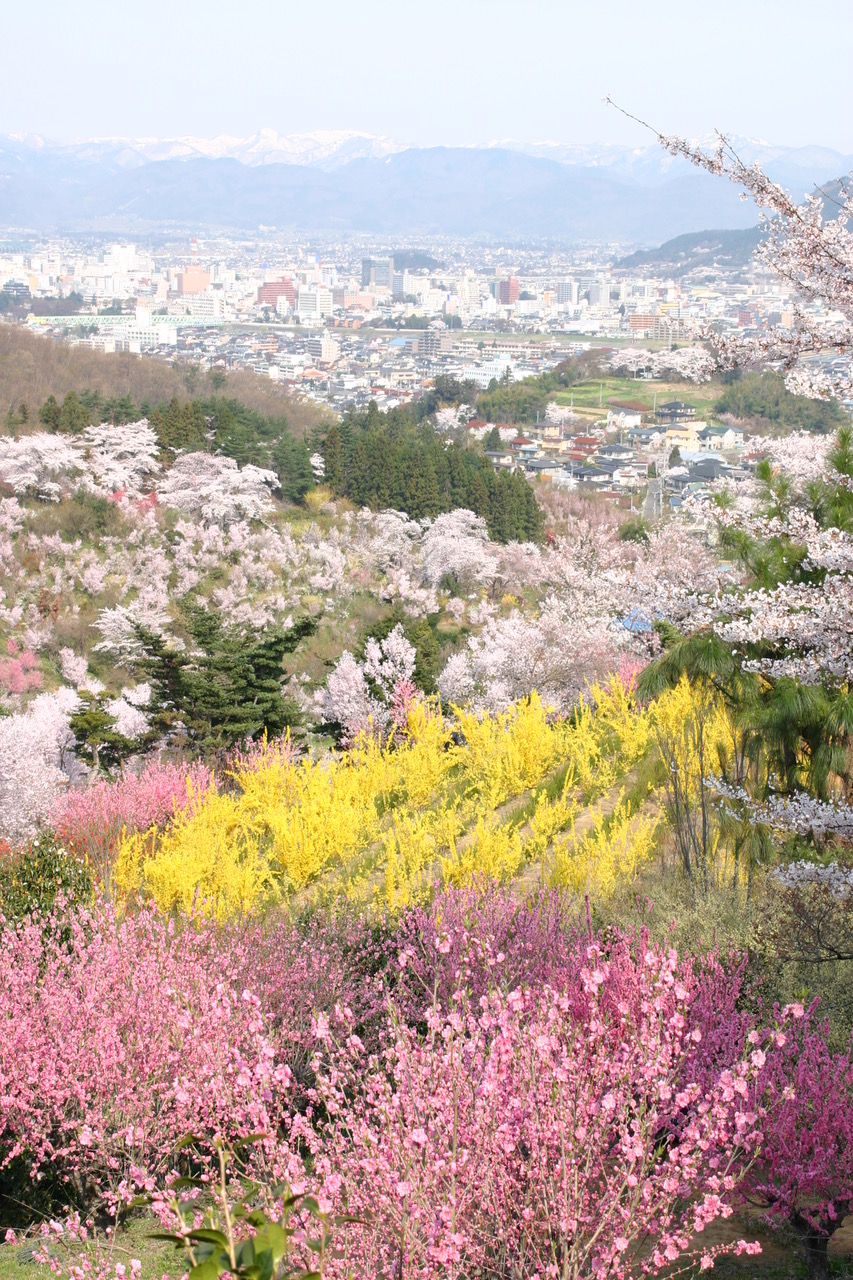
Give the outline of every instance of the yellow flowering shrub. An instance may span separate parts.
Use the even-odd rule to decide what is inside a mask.
[[[465,830],[465,819],[458,804],[454,802],[450,808],[436,807],[417,814],[404,813],[396,817],[392,829],[385,835],[384,846],[385,857],[384,902],[393,909],[400,909],[424,898],[433,887],[435,863],[440,851],[447,850],[455,857],[456,839]]]
[[[609,740],[610,754],[618,756],[620,763],[629,768],[647,752],[650,735],[650,721],[648,712],[637,707],[634,696],[619,677],[613,675],[604,687],[597,683],[593,685],[590,692],[595,705],[594,725],[600,739]]]
[[[578,803],[569,796],[574,777],[573,771],[568,772],[562,792],[555,801],[549,802],[547,795],[544,791],[537,794],[534,812],[529,825],[529,835],[525,842],[525,852],[528,859],[540,857],[545,853],[555,835],[573,822],[578,810]]]
[[[660,821],[659,816],[633,813],[629,804],[621,798],[609,819],[603,815],[600,805],[594,814],[591,828],[580,836],[576,833],[574,819],[571,832],[556,841],[552,880],[554,884],[579,893],[588,893],[593,896],[606,897],[611,895],[620,879],[633,879],[639,867],[649,859],[654,851],[654,836]]]
[[[696,797],[701,779],[718,770],[721,752],[731,749],[732,733],[723,707],[718,699],[690,684],[684,675],[677,685],[660,694],[649,709],[650,725],[669,773],[678,775],[682,788],[689,797]]]
[[[484,877],[504,883],[515,875],[525,860],[521,836],[518,831],[511,831],[509,827],[478,816],[474,831],[464,846],[454,845],[448,857],[441,857],[441,873],[444,884],[456,887],[466,887],[479,877]]]
[[[455,744],[439,707],[415,705],[405,728],[385,743],[365,736],[349,753],[294,760],[289,750],[273,743],[233,767],[226,795],[211,789],[163,830],[121,837],[116,868],[116,885],[122,894],[148,893],[164,911],[204,901],[204,909],[223,917],[251,909],[272,894],[294,895],[308,889],[322,897],[343,894],[366,902],[381,901],[395,910],[427,897],[439,883],[464,886],[480,875],[507,882],[535,858],[567,887],[607,892],[618,874],[631,874],[651,850],[653,825],[620,807],[607,823],[598,815],[582,838],[575,835],[581,800],[603,794],[647,751],[651,740],[677,736],[690,709],[680,689],[664,695],[658,708],[639,710],[619,680],[594,686],[568,721],[553,718],[536,694],[499,715],[482,716],[456,711],[462,744]],[[534,790],[534,801],[513,814],[502,809],[509,799]],[[560,793],[552,801],[541,784],[560,767]]]
[[[566,747],[566,729],[562,723],[550,721],[537,692],[533,692],[528,699],[497,715],[479,717],[474,713],[454,708],[465,743],[458,749],[457,758],[465,775],[470,792],[479,796],[492,807],[538,783],[560,759]]]
[[[209,792],[194,812],[178,811],[171,826],[159,833],[157,829],[124,836],[119,847],[113,883],[118,893],[127,896],[142,890],[149,892],[160,910],[166,912],[176,908],[184,912],[196,910],[220,919],[248,912],[277,892],[273,870],[261,847],[259,836],[233,796]]]

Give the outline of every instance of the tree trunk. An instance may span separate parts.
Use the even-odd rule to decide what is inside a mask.
[[[810,1280],[829,1280],[828,1246],[830,1237],[816,1230],[798,1214],[793,1218],[793,1223],[803,1243]]]

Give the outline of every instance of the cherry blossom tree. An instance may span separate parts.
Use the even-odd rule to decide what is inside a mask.
[[[424,521],[424,531],[421,541],[424,581],[436,587],[444,577],[454,578],[460,583],[484,581],[494,572],[496,558],[483,518],[467,510],[460,509],[438,516],[432,521]]]
[[[205,522],[227,524],[242,519],[260,519],[271,511],[271,494],[280,484],[274,472],[248,464],[240,468],[232,458],[198,452],[179,455],[157,487],[158,500],[185,513],[198,513]]]
[[[18,438],[0,437],[0,480],[11,488],[17,494],[31,494],[45,500],[58,501],[64,491],[59,479],[78,475],[82,456],[68,436],[40,432]]]
[[[567,712],[586,683],[619,666],[619,643],[629,640],[606,615],[566,609],[556,596],[548,597],[536,618],[528,618],[515,609],[507,617],[489,620],[479,635],[470,637],[466,648],[452,655],[438,679],[438,689],[445,702],[460,705],[469,704],[478,711],[496,712],[537,689],[545,703]]]
[[[369,639],[365,647],[365,659],[361,663],[346,649],[336,664],[318,698],[318,708],[326,719],[343,726],[346,742],[352,742],[362,733],[385,733],[392,725],[399,722],[415,693],[413,680],[415,665],[415,649],[406,638],[401,625],[397,624],[384,640]]]
[[[82,435],[79,445],[87,471],[98,487],[110,493],[122,491],[133,497],[152,487],[163,470],[158,459],[159,445],[156,433],[145,418],[134,423],[118,426],[104,424],[87,428]]]
[[[15,843],[32,834],[47,815],[53,802],[69,783],[69,769],[73,769],[72,749],[74,737],[69,725],[70,717],[79,704],[79,697],[70,689],[61,689],[53,693],[39,694],[23,712],[0,718],[0,836]]]

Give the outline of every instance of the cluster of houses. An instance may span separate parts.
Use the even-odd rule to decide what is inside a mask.
[[[569,489],[585,485],[616,496],[645,488],[651,476],[659,476],[674,506],[686,492],[696,493],[710,482],[725,477],[736,480],[749,474],[755,460],[744,456],[744,431],[737,426],[712,424],[698,419],[694,406],[678,400],[656,406],[652,412],[639,403],[613,402],[605,418],[591,423],[565,413],[560,421],[548,420],[518,434],[506,425],[472,421],[467,426],[481,435],[497,426],[503,447],[486,452],[496,470],[522,466],[529,475]]]

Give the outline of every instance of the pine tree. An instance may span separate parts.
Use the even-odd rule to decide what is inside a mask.
[[[345,487],[345,475],[341,433],[337,426],[333,424],[328,430],[324,444],[323,452],[325,467],[325,482],[334,493],[343,494]]]
[[[116,718],[106,710],[107,694],[84,693],[80,694],[82,706],[69,717],[69,725],[75,736],[78,756],[92,768],[93,777],[103,767],[109,770],[120,768],[124,760],[139,748],[139,744],[130,740],[116,730]]]
[[[139,665],[152,683],[153,724],[157,733],[175,733],[178,729],[194,749],[209,755],[265,733],[274,737],[298,722],[298,709],[284,697],[282,659],[317,629],[313,619],[303,619],[287,629],[270,629],[257,637],[240,629],[227,629],[220,614],[198,603],[184,605],[185,624],[194,646],[194,653],[180,652],[151,633],[137,630],[145,653]]]

